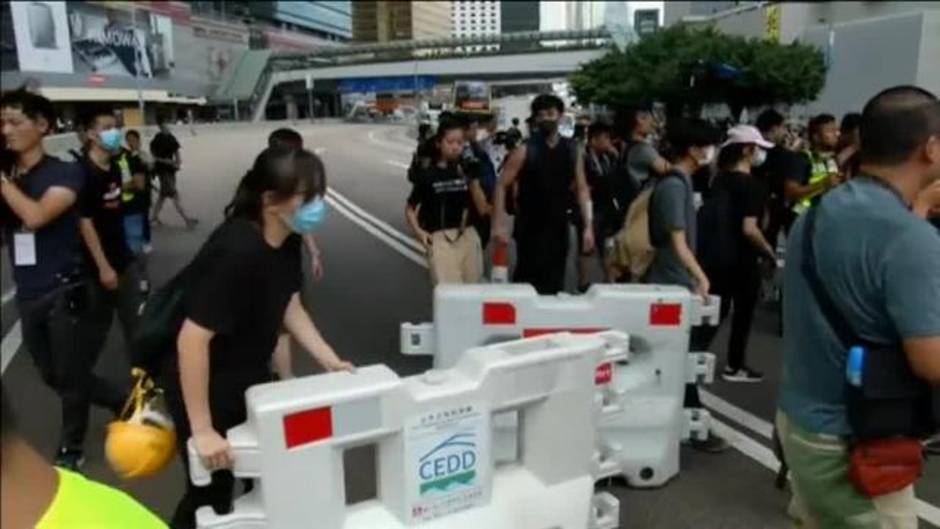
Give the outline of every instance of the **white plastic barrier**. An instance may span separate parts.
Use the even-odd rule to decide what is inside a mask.
[[[227,432],[234,456],[234,475],[258,480],[252,492],[235,500],[233,513],[218,515],[208,506],[197,511],[197,526],[204,529],[295,528],[342,529],[397,529],[415,526],[424,529],[612,529],[619,526],[619,502],[609,494],[594,494],[591,470],[595,439],[594,420],[584,410],[590,408],[594,399],[593,374],[605,355],[617,356],[624,337],[614,332],[595,336],[555,335],[468,350],[452,368],[401,379],[385,366],[364,367],[354,374],[334,373],[256,386],[247,391],[248,422]],[[343,450],[369,444],[377,445],[378,498],[347,507],[345,499]],[[491,450],[491,414],[515,409],[524,418],[521,434],[521,455],[518,464],[495,467]],[[190,443],[191,480],[198,485],[208,484],[209,477]]]
[[[401,345],[403,354],[433,354],[435,368],[446,368],[458,362],[463,351],[475,346],[556,332],[591,333],[612,329],[629,335],[629,358],[599,368],[597,377],[613,379],[607,388],[601,389],[597,398],[603,402],[602,413],[597,413],[598,431],[595,477],[599,479],[621,475],[634,487],[660,486],[679,473],[679,447],[681,440],[689,438],[707,439],[711,416],[706,409],[683,409],[684,385],[690,382],[712,382],[715,359],[711,353],[689,353],[690,327],[704,324],[717,325],[720,299],[713,296],[706,305],[684,288],[648,285],[594,285],[584,296],[539,296],[531,286],[516,284],[486,285],[440,285],[435,291],[434,324],[402,324]],[[516,455],[515,417],[500,416],[495,418],[498,427],[494,447],[498,461],[513,460]]]

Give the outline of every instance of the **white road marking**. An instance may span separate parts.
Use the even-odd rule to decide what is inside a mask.
[[[398,241],[352,212],[335,199],[333,195],[328,195],[326,198],[327,203],[341,214],[398,252],[404,257],[418,265],[427,268],[428,265],[425,257],[412,249]]]
[[[369,140],[375,144],[383,147],[401,152],[411,154],[413,149],[406,146],[402,144],[397,144],[378,139],[376,138],[376,134],[378,131],[378,129],[369,131],[368,136]]]
[[[771,449],[747,435],[717,419],[713,419],[712,423],[715,433],[724,438],[737,450],[774,473],[778,471],[780,463]],[[768,422],[717,396],[704,390],[699,391],[704,405],[768,440],[772,437],[773,426]],[[424,256],[404,246],[392,238],[391,234],[401,237],[406,237],[386,223],[382,223],[389,233],[382,232],[360,218],[356,218],[351,211],[333,200],[335,208],[342,214],[393,248],[406,258],[427,269],[428,265]],[[940,508],[916,498],[918,517],[940,528]],[[354,207],[359,211],[363,210],[344,197],[344,202]]]
[[[8,291],[4,293],[0,299],[0,304],[5,305],[9,302],[14,298],[17,290],[13,288]]]
[[[723,438],[737,450],[760,464],[775,473],[778,471],[780,463],[771,449],[756,441],[746,434],[741,432],[717,419],[712,419],[712,428],[716,434]]]
[[[918,517],[937,527],[940,527],[940,508],[924,501],[918,498],[916,502],[917,513]]]
[[[767,439],[772,439],[773,427],[771,423],[760,418],[741,408],[722,399],[700,387],[700,397],[703,404],[707,407],[717,412],[738,424]]]
[[[402,233],[389,224],[369,213],[332,188],[328,188],[327,194],[340,203],[346,208],[364,220],[369,222],[379,229],[383,231],[389,236],[408,246],[415,251],[423,255],[424,249],[421,244],[412,237]]]
[[[394,160],[386,160],[385,162],[390,165],[407,170],[410,166],[408,164]]]
[[[7,333],[2,339],[2,343],[0,343],[0,374],[3,373],[18,351],[22,343],[22,331],[19,319],[12,326]]]

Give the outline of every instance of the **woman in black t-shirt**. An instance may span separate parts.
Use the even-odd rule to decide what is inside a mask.
[[[432,283],[475,283],[481,280],[483,267],[481,241],[476,229],[469,225],[469,209],[473,203],[480,215],[489,215],[486,198],[478,181],[464,172],[459,163],[464,144],[464,134],[460,123],[454,120],[441,123],[434,139],[436,148],[434,156],[417,171],[412,190],[407,200],[406,217],[416,236],[426,249]]]
[[[721,378],[731,382],[756,382],[762,380],[762,374],[748,367],[745,362],[747,342],[760,290],[761,274],[759,259],[765,259],[772,267],[776,261],[773,248],[765,238],[760,228],[768,200],[768,194],[761,181],[752,175],[753,168],[762,164],[766,157],[766,150],[774,145],[764,140],[756,128],[740,124],[729,130],[728,139],[722,147],[718,159],[719,171],[705,197],[705,202],[699,215],[699,250],[703,267],[712,284],[712,291],[722,298],[721,316],[723,320],[733,306],[732,326],[727,355],[727,363]]]
[[[173,528],[194,527],[196,508],[210,504],[218,513],[231,510],[234,479],[229,469],[232,463],[229,443],[224,436],[227,430],[247,420],[244,393],[250,386],[269,381],[271,356],[282,324],[326,371],[352,370],[352,365],[340,359],[319,333],[299,300],[301,275],[300,234],[311,230],[323,215],[309,214],[321,208],[327,180],[322,162],[310,151],[272,147],[262,152],[239,185],[235,197],[226,210],[226,220],[209,239],[193,263],[194,280],[184,299],[186,317],[178,337],[178,355],[167,384],[167,402],[176,423],[180,454],[187,467],[186,440],[191,436],[203,464],[213,472],[211,485],[197,488],[187,480],[185,492],[172,521]]]

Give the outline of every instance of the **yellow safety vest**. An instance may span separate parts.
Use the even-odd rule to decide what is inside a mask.
[[[59,478],[58,488],[52,502],[36,526],[37,529],[166,529],[167,525],[156,516],[124,492],[87,479],[79,474],[56,468]]]
[[[129,202],[133,200],[136,192],[132,187],[133,185],[133,176],[131,173],[127,152],[121,154],[117,160],[117,164],[121,172],[122,188],[122,202]]]
[[[810,149],[803,152],[808,158],[811,164],[811,174],[807,185],[814,185],[838,173],[838,165],[834,156],[824,157],[816,157]],[[824,193],[825,189],[819,189],[794,204],[791,210],[800,215],[811,207],[815,199]]]

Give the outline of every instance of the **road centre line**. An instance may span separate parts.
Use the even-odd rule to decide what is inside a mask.
[[[718,419],[713,419],[712,424],[716,433],[727,440],[736,450],[773,472],[777,473],[780,463],[770,448]],[[699,390],[704,404],[718,413],[763,437],[771,439],[773,427],[770,423],[707,391]],[[351,210],[336,203],[338,211],[352,221],[393,248],[406,258],[424,268],[428,268],[427,260],[424,256],[403,245],[390,234],[395,233],[397,237],[406,237],[389,225],[383,222],[384,227],[389,233],[378,229],[361,218],[356,217]],[[917,515],[927,522],[940,527],[940,508],[916,498]],[[344,197],[346,203],[355,207],[360,211],[364,211]]]
[[[335,199],[333,195],[328,195],[326,198],[327,203],[345,217],[385,243],[398,252],[407,259],[421,266],[427,268],[427,263],[425,257],[368,222],[348,209],[341,203]]]
[[[383,140],[377,139],[375,135],[380,129],[375,129],[368,132],[367,136],[370,141],[379,146],[400,152],[411,154],[413,149],[406,146],[402,144],[397,144],[393,143]]]
[[[402,233],[386,222],[371,214],[352,202],[346,197],[334,189],[328,188],[327,195],[333,198],[335,202],[341,203],[344,207],[364,220],[372,224],[393,238],[406,245],[421,255],[424,253],[424,249],[420,243],[412,237]]]
[[[2,339],[2,343],[0,343],[0,374],[4,373],[6,369],[16,355],[22,344],[22,333],[21,322],[17,319]]]

